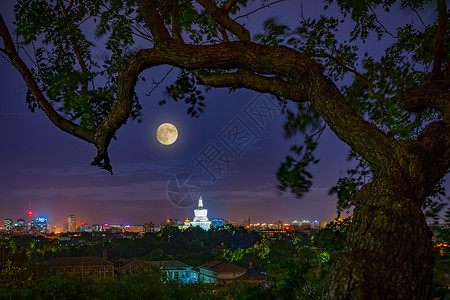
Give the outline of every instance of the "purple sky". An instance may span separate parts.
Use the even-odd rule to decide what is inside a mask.
[[[148,81],[139,83],[136,90],[141,98],[143,122],[130,121],[117,132],[117,141],[112,142],[109,149],[114,172],[112,177],[108,172],[89,166],[96,152],[94,147],[57,129],[46,117],[42,111],[30,112],[25,101],[26,86],[16,70],[7,61],[0,59],[0,141],[0,221],[6,218],[25,218],[31,200],[35,216],[47,216],[51,224],[61,226],[70,214],[74,214],[79,222],[84,221],[90,224],[103,223],[142,224],[149,221],[160,222],[169,218],[193,219],[193,207],[181,208],[172,204],[167,195],[168,182],[174,175],[185,172],[196,175],[202,184],[204,204],[209,210],[209,217],[221,217],[238,222],[250,217],[252,222],[272,222],[277,219],[289,222],[298,219],[330,220],[336,216],[336,199],[328,195],[329,189],[345,171],[349,165],[346,161],[348,147],[328,130],[323,134],[317,153],[320,163],[312,168],[314,183],[310,193],[300,200],[289,194],[281,196],[277,193],[275,172],[296,139],[287,140],[283,139],[283,120],[277,115],[266,121],[263,127],[258,127],[245,112],[246,107],[269,99],[250,91],[242,90],[230,93],[225,89],[217,89],[207,94],[205,113],[197,119],[192,119],[185,112],[188,106],[170,101],[165,106],[159,106],[158,102],[163,99],[164,84],[149,97],[144,96],[152,87],[151,78],[157,81],[167,72],[167,66],[143,72]],[[202,169],[196,166],[193,157],[201,157],[201,151],[212,141],[235,161],[229,166],[229,172],[215,181],[203,174]],[[223,129],[232,129],[236,122],[245,122],[254,136],[253,142],[238,156],[232,156],[232,152],[221,140]],[[255,17],[254,24],[259,24],[272,13],[279,16],[281,21],[292,22],[299,13],[300,8],[297,1],[288,1]],[[155,136],[156,128],[163,122],[173,123],[179,130],[179,139],[172,146],[165,146],[158,143]],[[11,21],[13,1],[4,1],[0,9],[4,18]],[[305,13],[310,13],[306,6],[315,1],[303,1]]]

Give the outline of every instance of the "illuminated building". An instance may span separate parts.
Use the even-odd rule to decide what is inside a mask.
[[[74,215],[70,215],[68,218],[68,232],[76,232],[76,219]]]
[[[140,233],[144,233],[144,227],[140,225],[132,225],[126,224],[128,225],[123,226],[123,232],[129,232]]]
[[[33,229],[33,227],[37,228],[37,229],[40,234],[44,234],[48,233],[48,229],[47,218],[45,217],[40,217],[33,220],[32,219],[31,225]]]
[[[314,229],[318,229],[320,228],[320,224],[318,220],[314,220],[312,223],[312,228]]]
[[[94,224],[92,227],[92,231],[94,232],[98,232],[102,231],[102,226],[99,224]]]
[[[17,219],[17,226],[22,227],[26,227],[26,220],[22,218],[18,218],[20,219]]]
[[[192,222],[190,223],[192,227],[198,226],[205,230],[209,230],[211,226],[211,221],[207,218],[207,214],[208,210],[204,208],[203,207],[203,200],[201,196],[200,195],[198,202],[198,208],[194,210],[194,218]]]
[[[150,261],[151,264],[161,270],[166,275],[166,279],[171,280],[176,280],[183,284],[188,283],[194,283],[198,281],[198,273],[190,266],[184,263],[174,260],[172,261]]]
[[[294,220],[291,225],[291,230],[294,231],[299,231],[300,229],[300,222],[298,220]]]
[[[280,220],[276,220],[274,223],[274,229],[281,230],[283,229],[284,225],[282,221]]]
[[[248,270],[238,266],[227,262],[217,261],[213,261],[202,265],[194,269],[198,272],[198,282],[203,283],[212,283],[216,284],[231,283],[235,281],[235,279],[244,274]]]
[[[4,219],[3,223],[6,231],[9,232],[11,232],[13,228],[13,223],[12,219]]]
[[[104,258],[90,256],[88,257],[60,257],[52,259],[43,264],[52,272],[60,272],[84,278],[114,278],[114,264],[106,259]]]
[[[213,218],[211,221],[211,227],[216,228],[224,226],[224,219],[222,218]]]
[[[81,225],[77,227],[77,232],[92,232],[92,228],[89,227],[87,223],[83,222],[81,222]]]

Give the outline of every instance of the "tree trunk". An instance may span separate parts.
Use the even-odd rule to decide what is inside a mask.
[[[362,188],[356,200],[353,221],[349,234],[347,247],[341,257],[332,267],[324,293],[325,299],[428,299],[430,291],[432,277],[433,259],[431,233],[420,207],[408,194],[407,186],[400,176],[395,176],[395,171],[387,170],[384,174]]]

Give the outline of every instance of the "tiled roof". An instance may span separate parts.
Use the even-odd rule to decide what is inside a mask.
[[[214,261],[207,263],[200,266],[200,267],[204,268],[220,273],[242,273],[246,271],[246,269],[230,263],[226,262],[217,261]]]
[[[93,256],[90,256],[86,257],[60,257],[52,259],[44,263],[45,265],[52,266],[66,266],[87,265],[113,265],[113,263],[103,258]]]
[[[245,273],[235,279],[238,280],[253,280],[257,281],[266,280],[266,277],[253,269],[254,268],[249,268]]]
[[[159,268],[169,269],[186,268],[191,268],[191,266],[186,264],[179,261],[174,260],[172,261],[150,261],[151,264]]]
[[[136,258],[132,258],[132,259],[126,261],[122,263],[121,269],[126,270],[142,267],[144,268],[149,267],[149,264],[146,262],[142,260]]]

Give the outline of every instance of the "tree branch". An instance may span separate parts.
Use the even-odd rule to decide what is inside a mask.
[[[0,34],[3,39],[5,46],[4,51],[8,56],[10,60],[23,77],[27,85],[30,92],[31,92],[39,106],[46,114],[52,123],[62,130],[88,142],[92,143],[94,141],[93,136],[93,131],[82,127],[66,119],[57,112],[43,94],[35,80],[33,75],[24,62],[19,56],[14,46],[11,36],[2,16],[0,15]]]
[[[387,30],[387,29],[379,20],[375,12],[371,6],[370,9],[372,13],[375,18],[376,22],[383,28],[384,32],[391,36],[392,37],[396,39],[397,37],[393,34]]]
[[[250,41],[250,35],[248,30],[240,24],[234,20],[230,18],[226,10],[218,7],[213,1],[209,0],[197,0],[198,3],[203,6],[208,13],[214,18],[214,20],[225,28],[238,37],[239,40],[244,41]]]
[[[149,96],[150,96],[153,91],[164,81],[174,68],[173,66],[163,77],[160,81],[157,81],[157,82],[153,80],[153,84],[155,84],[155,85],[149,92],[144,95]]]
[[[227,12],[229,12],[233,6],[237,4],[240,1],[238,0],[228,0],[223,7],[223,9]]]
[[[175,5],[172,10],[172,35],[175,40],[180,42],[184,43],[181,33],[181,31],[179,21],[179,6],[177,5]]]
[[[450,92],[447,86],[441,82],[434,82],[427,85],[415,87],[411,88],[406,91],[399,97],[398,102],[399,107],[405,110],[412,112],[420,112],[429,107],[443,113],[446,120],[450,120]]]
[[[139,6],[144,18],[145,23],[150,30],[154,38],[155,44],[161,48],[167,41],[173,40],[169,33],[165,25],[162,17],[160,16],[155,7],[152,0],[138,0]]]
[[[229,40],[226,30],[223,26],[219,25],[218,24],[218,29],[221,34],[222,34],[222,38],[224,42],[229,42]]]
[[[75,38],[71,35],[70,34],[69,38],[72,44],[73,50],[75,54],[79,64],[81,68],[82,74],[84,75],[85,79],[83,83],[82,84],[81,91],[84,92],[88,90],[88,77],[89,71],[83,58],[82,55],[80,48]],[[68,28],[70,32],[72,29],[72,24],[68,18],[68,14],[70,10],[73,5],[74,0],[71,0],[71,1],[67,7],[62,11],[62,13],[67,25],[67,29]]]
[[[269,7],[274,4],[285,1],[286,0],[279,0],[272,2],[262,6],[250,12],[240,16],[237,17],[233,20],[235,21],[240,18],[243,18],[248,16],[264,8]]]
[[[242,70],[232,73],[210,74],[199,72],[194,73],[201,78],[204,84],[216,87],[229,87],[233,89],[241,88],[245,88],[257,91],[263,93],[270,93],[277,96],[289,99],[296,102],[304,102],[308,100],[302,89],[301,89],[296,85],[286,81],[279,77],[267,77],[255,74],[251,72]]]
[[[431,72],[430,80],[433,81],[437,80],[442,79],[442,65],[445,52],[445,44],[447,28],[447,17],[446,0],[438,0],[438,26],[437,30],[435,43],[433,57],[434,55],[432,74]]]

